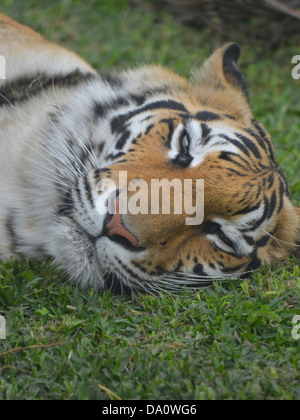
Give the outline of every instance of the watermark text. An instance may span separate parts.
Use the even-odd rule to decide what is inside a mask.
[[[6,338],[6,321],[4,317],[0,315],[0,340],[5,340]]]
[[[292,59],[292,64],[296,64],[296,65],[292,70],[292,77],[295,81],[296,80],[300,79],[300,55],[295,55]]]
[[[295,315],[292,320],[292,324],[294,324],[294,326],[292,330],[292,336],[294,340],[299,340],[300,338],[300,315]]]
[[[0,55],[0,80],[2,79],[6,79],[6,61],[4,56]]]
[[[185,217],[185,225],[200,225],[204,219],[204,179],[186,179],[182,180],[178,178],[170,179],[151,179],[147,181],[143,179],[133,179],[128,183],[127,171],[120,171],[114,179],[118,178],[117,184],[110,178],[101,179],[97,184],[96,190],[100,195],[96,206],[99,213],[104,214],[108,213],[113,214],[115,210],[112,204],[117,197],[122,203],[120,214],[151,214],[155,215],[160,214],[188,215],[194,217]]]

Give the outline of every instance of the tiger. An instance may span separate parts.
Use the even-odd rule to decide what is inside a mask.
[[[247,81],[237,65],[241,51],[234,41],[219,47],[188,77],[181,76],[162,66],[148,65],[101,74],[73,52],[46,40],[38,33],[0,13],[0,55],[5,58],[7,76],[0,81],[0,257],[5,262],[19,255],[39,261],[50,258],[54,265],[65,273],[74,285],[119,293],[157,293],[163,290],[172,292],[188,288],[195,289],[218,280],[237,279],[249,276],[261,266],[291,255],[299,258],[300,232],[300,209],[293,204],[286,178],[277,162],[270,135],[262,124],[255,119],[250,108]],[[142,211],[142,201],[150,197],[150,189],[137,197],[140,186],[149,186],[154,179],[169,181],[172,211],[163,213],[161,196],[157,211]],[[175,195],[172,180],[191,180],[190,197],[192,209],[202,206],[204,214],[199,223],[186,223],[192,219],[190,209],[174,212],[175,205],[184,192]],[[126,207],[125,196],[127,203],[135,198],[136,211],[122,211]],[[126,186],[119,174],[126,174]],[[197,192],[202,188],[203,193],[198,201]]]

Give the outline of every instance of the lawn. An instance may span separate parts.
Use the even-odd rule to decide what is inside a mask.
[[[293,317],[300,314],[300,266],[292,259],[277,266],[264,267],[247,280],[215,284],[196,293],[184,291],[181,296],[140,296],[136,298],[115,296],[109,292],[98,294],[92,290],[85,292],[72,287],[62,273],[56,272],[49,262],[40,263],[22,260],[0,264],[0,314],[5,316],[7,324],[7,340],[0,340],[0,400],[15,399],[277,399],[300,399],[300,340],[292,337]],[[46,37],[76,51],[102,72],[153,62],[165,65],[186,76],[206,58],[220,41],[210,30],[197,31],[179,25],[167,12],[153,11],[143,4],[142,9],[128,7],[128,1],[94,0],[87,2],[76,0],[2,0],[1,11],[42,33]],[[236,39],[242,47],[241,63],[249,63],[242,67],[248,81],[253,112],[256,118],[263,122],[272,135],[276,147],[278,160],[287,176],[295,202],[300,203],[299,152],[300,124],[300,81],[292,78],[292,57],[300,53],[296,45],[288,44],[257,59],[259,50],[244,44],[242,39]]]

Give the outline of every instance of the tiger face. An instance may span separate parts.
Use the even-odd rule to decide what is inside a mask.
[[[298,252],[299,227],[299,210],[292,205],[286,180],[276,161],[270,137],[262,125],[253,119],[248,103],[247,87],[243,77],[236,67],[239,51],[237,44],[229,44],[218,50],[205,64],[201,72],[188,82],[170,73],[161,73],[162,81],[169,84],[167,97],[165,92],[142,102],[138,107],[118,113],[109,119],[109,130],[115,137],[116,152],[110,164],[90,171],[67,198],[68,215],[75,219],[84,232],[89,245],[82,251],[90,253],[84,266],[100,271],[105,287],[117,290],[137,290],[151,292],[163,289],[175,290],[184,285],[194,287],[208,283],[213,279],[235,278],[252,272],[265,261],[270,262],[284,255]],[[186,223],[193,220],[184,207],[178,212],[174,211],[178,201],[183,202],[184,194],[183,188],[175,192],[175,180],[183,187],[186,180],[191,180],[190,199],[196,214],[199,206],[205,211],[199,223]],[[161,191],[158,208],[153,212],[152,189],[154,179],[158,181]],[[170,201],[169,212],[163,213],[163,180],[170,188],[165,192]],[[197,194],[200,187],[196,180],[203,180],[204,189],[199,201]],[[130,211],[121,211],[131,203],[135,204]],[[156,77],[161,76],[156,68]],[[170,82],[174,78],[174,89]],[[112,211],[103,210],[110,206]],[[91,272],[91,280],[96,272]]]
[[[136,291],[154,293],[161,290],[177,291],[182,286],[197,288],[214,280],[235,278],[249,274],[264,262],[269,263],[283,256],[292,254],[299,257],[300,226],[300,209],[293,205],[285,177],[277,164],[270,136],[262,125],[253,118],[249,104],[247,85],[237,66],[240,50],[236,44],[228,44],[217,50],[189,80],[160,67],[148,66],[104,77],[98,74],[74,54],[48,43],[34,33],[17,25],[0,14],[0,18],[7,25],[6,44],[12,66],[8,70],[8,80],[0,84],[1,96],[0,133],[3,140],[0,144],[0,199],[3,204],[0,210],[0,255],[3,259],[15,253],[41,259],[51,256],[56,265],[66,271],[73,280],[83,286],[125,292]],[[25,49],[30,38],[25,77],[17,48],[21,43]],[[61,73],[55,72],[59,62]]]

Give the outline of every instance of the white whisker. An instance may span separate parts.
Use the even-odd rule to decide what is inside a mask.
[[[263,229],[262,231],[267,235],[271,237],[272,239],[276,241],[283,251],[285,252],[284,248],[281,246],[281,242],[283,244],[289,245],[295,247],[300,247],[300,245],[298,245],[288,242],[281,240],[275,237],[270,233],[266,231]]]

